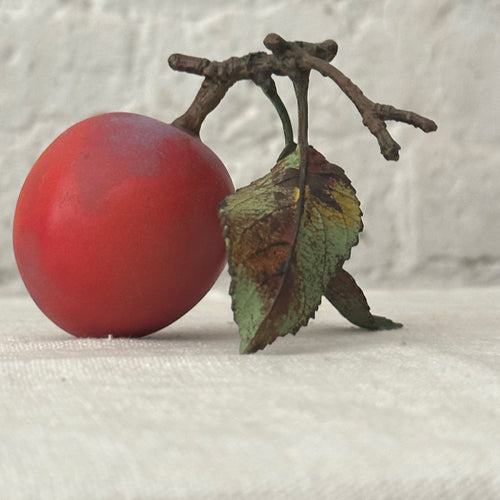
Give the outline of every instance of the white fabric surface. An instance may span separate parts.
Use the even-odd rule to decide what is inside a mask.
[[[142,339],[75,339],[48,322],[28,298],[0,298],[0,499],[223,499],[500,499],[500,288],[435,291],[372,291],[367,293],[374,312],[406,323],[403,330],[372,333],[353,328],[325,302],[314,321],[294,337],[282,338],[257,355],[241,356],[237,353],[239,339],[226,294],[214,291],[186,316],[162,332]]]

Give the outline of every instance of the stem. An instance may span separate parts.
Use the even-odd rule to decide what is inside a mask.
[[[282,125],[285,145],[283,150],[278,159],[278,161],[286,156],[294,150],[296,146],[293,135],[293,130],[289,114],[285,106],[278,93],[274,80],[270,76],[266,81],[259,85],[264,93],[271,101],[280,118]]]
[[[299,73],[297,77],[293,80],[294,89],[297,97],[298,113],[298,141],[300,156],[300,162],[299,169],[300,173],[299,180],[300,197],[299,204],[303,204],[304,200],[307,171],[307,162],[309,145],[308,144],[308,98],[307,98],[309,79],[309,71]]]
[[[206,117],[212,110],[216,108],[232,84],[222,84],[214,85],[206,78],[193,102],[186,112],[171,123],[173,125],[195,136],[199,137],[200,129],[202,124]]]

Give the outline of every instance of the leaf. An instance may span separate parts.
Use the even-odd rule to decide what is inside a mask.
[[[229,271],[232,278],[230,291],[235,320],[238,324],[241,339],[240,353],[254,352],[273,342],[277,337],[296,332],[313,317],[331,278],[349,257],[351,249],[358,241],[358,233],[362,230],[361,211],[353,187],[341,168],[328,162],[323,156],[312,148],[308,149],[308,166],[305,183],[301,185],[299,148],[283,159],[268,174],[226,198],[221,204],[219,212],[228,249]]]
[[[373,330],[392,329],[401,328],[403,325],[381,316],[375,316],[371,314],[369,305],[363,292],[357,284],[352,276],[341,268],[334,276],[332,276],[325,292],[325,296],[343,316],[355,325],[366,329]]]

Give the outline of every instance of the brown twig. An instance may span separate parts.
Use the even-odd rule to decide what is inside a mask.
[[[272,75],[289,76],[295,83],[299,73],[314,69],[324,76],[333,80],[353,103],[361,114],[363,123],[377,139],[383,156],[388,160],[398,160],[400,147],[387,130],[385,121],[393,120],[410,124],[426,132],[436,131],[437,125],[433,121],[410,111],[401,110],[389,105],[375,103],[366,97],[360,89],[346,76],[330,63],[337,53],[337,45],[332,39],[318,44],[305,42],[290,42],[275,34],[268,34],[263,43],[272,53],[259,52],[240,57],[233,57],[222,62],[213,61],[174,53],[169,59],[169,64],[175,70],[201,75],[205,79],[193,103],[184,114],[175,120],[173,124],[195,135],[199,135],[201,125],[206,116],[217,106],[231,86],[239,80],[250,80],[262,87],[266,94],[272,101],[279,113],[285,128],[289,119],[276,91],[265,92],[273,87]],[[288,142],[291,134],[288,130]]]

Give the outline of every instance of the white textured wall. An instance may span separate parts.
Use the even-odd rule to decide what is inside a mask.
[[[358,191],[365,214],[365,230],[348,266],[362,286],[483,284],[500,283],[500,102],[499,41],[500,9],[498,0],[365,0],[251,1],[195,0],[0,0],[0,283],[12,290],[21,290],[11,250],[11,224],[16,198],[24,179],[37,156],[64,129],[87,116],[111,110],[133,111],[171,122],[189,105],[201,81],[200,77],[172,72],[167,65],[168,55],[176,51],[218,60],[263,49],[262,40],[267,33],[276,32],[290,39],[317,41],[333,37],[340,45],[335,63],[374,100],[419,112],[436,120],[440,130],[428,136],[409,126],[394,124],[389,127],[402,147],[400,163],[385,162],[374,139],[362,125],[355,108],[332,83],[316,75],[311,81],[311,142],[332,161],[344,167]],[[281,146],[280,126],[269,103],[251,83],[242,82],[233,88],[218,109],[206,121],[201,136],[226,164],[238,187],[271,169]],[[280,78],[279,87],[294,112],[294,106],[289,82]]]

